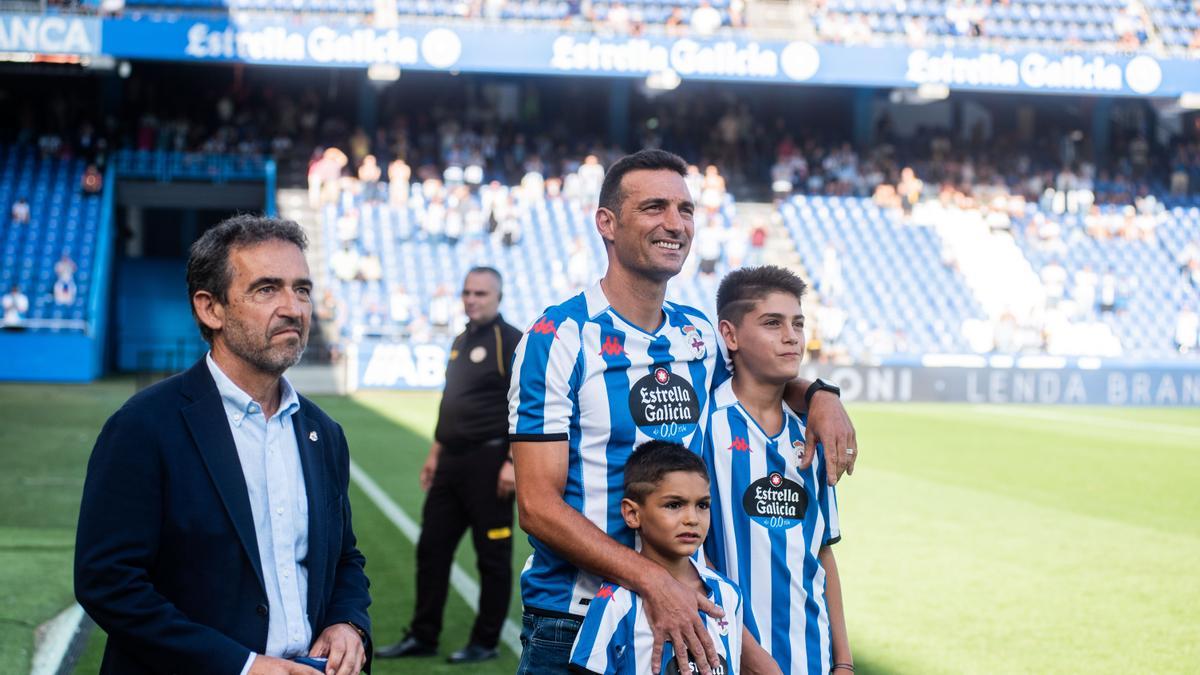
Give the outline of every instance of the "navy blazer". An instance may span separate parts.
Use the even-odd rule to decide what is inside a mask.
[[[238,675],[251,652],[265,652],[269,613],[247,487],[220,394],[203,358],[196,365],[135,395],[107,421],[94,446],[83,492],[75,552],[75,593],[80,604],[108,636],[101,674],[194,673],[198,675]],[[368,581],[352,529],[348,495],[349,453],[342,427],[303,396],[293,419],[308,498],[307,611],[315,639],[327,626],[346,621],[370,631]],[[368,670],[372,651],[369,640],[366,649]]]

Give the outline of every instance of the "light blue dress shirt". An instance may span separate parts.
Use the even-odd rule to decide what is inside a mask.
[[[292,417],[300,408],[296,391],[284,377],[280,379],[281,395],[279,410],[269,420],[265,418],[261,406],[224,374],[209,354],[205,359],[222,399],[246,483],[269,606],[269,619],[266,655],[287,658],[308,654],[313,632],[307,617],[307,571],[305,564],[308,547],[308,500]],[[256,654],[252,652],[242,670],[242,675],[248,673]]]

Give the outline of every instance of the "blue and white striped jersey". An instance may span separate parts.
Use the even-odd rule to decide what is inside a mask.
[[[613,310],[598,283],[573,298],[551,308],[531,326],[516,349],[509,399],[510,441],[569,441],[569,465],[563,500],[620,543],[633,547],[635,534],[625,524],[620,512],[625,464],[634,447],[651,439],[676,441],[700,453],[698,428],[704,423],[711,387],[729,377],[723,356],[718,358],[718,339],[712,324],[700,310],[672,303],[664,305],[665,321],[652,335],[631,324]],[[602,580],[578,569],[531,536],[532,553],[521,576],[524,606],[545,612],[583,617]]]
[[[785,424],[779,434],[770,438],[734,396],[732,381],[727,381],[714,391],[702,452],[710,471],[712,498],[710,531],[703,547],[710,564],[737,583],[747,599],[746,625],[753,636],[773,656],[785,674],[828,673],[832,665],[832,649],[825,593],[825,572],[817,557],[821,546],[835,543],[841,538],[835,490],[826,484],[824,459],[820,451],[810,468],[802,472],[796,467],[804,445],[802,421],[784,406]]]
[[[572,669],[605,675],[616,674],[641,675],[651,673],[653,634],[646,617],[641,599],[627,588],[605,583],[597,593],[573,645],[570,662]],[[742,594],[735,585],[723,576],[693,560],[702,580],[707,587],[709,599],[726,611],[726,616],[718,620],[700,612],[709,634],[721,658],[723,671],[713,675],[735,675],[740,672],[741,641],[743,624]],[[673,662],[676,653],[668,642],[663,648],[660,672],[666,675],[691,672],[686,664],[679,670]]]

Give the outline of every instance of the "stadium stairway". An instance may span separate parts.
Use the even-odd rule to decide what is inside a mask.
[[[998,320],[1007,310],[1022,316],[1028,315],[1041,308],[1045,302],[1045,290],[1040,279],[1021,250],[1007,233],[992,231],[980,211],[965,211],[955,208],[945,208],[937,201],[920,204],[913,210],[913,224],[933,227],[943,242],[943,259],[952,260],[976,299],[993,321]]]
[[[304,230],[308,238],[309,246],[306,252],[306,258],[315,279],[319,279],[318,271],[324,269],[328,261],[320,214],[309,205],[307,189],[298,188],[285,188],[277,191],[277,201],[280,217],[297,222]],[[321,325],[314,308],[313,325],[304,361],[311,363],[327,361],[333,336],[331,327]],[[317,294],[318,302],[323,289],[318,289]]]

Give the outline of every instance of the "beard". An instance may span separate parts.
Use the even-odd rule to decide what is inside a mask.
[[[225,343],[231,352],[263,373],[279,376],[299,362],[306,347],[307,336],[301,322],[290,320],[281,322],[271,327],[271,334],[263,338],[256,335],[254,331],[234,317],[229,317],[222,332]],[[283,345],[272,345],[271,338],[274,332],[286,328],[294,328],[301,334],[297,337],[290,337]]]

